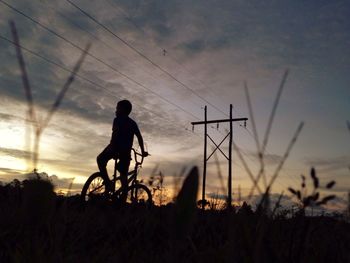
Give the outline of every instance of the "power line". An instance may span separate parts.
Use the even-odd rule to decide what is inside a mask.
[[[239,149],[244,156],[246,156],[246,158],[247,158],[253,163],[255,163],[255,159],[254,161],[251,156],[249,155],[251,154],[246,153],[244,149],[240,147],[239,148]],[[278,182],[276,183],[283,187],[288,188],[288,186],[284,183],[282,183],[276,180],[275,182]]]
[[[253,161],[249,154],[248,155],[243,148],[239,148],[240,150],[244,150],[245,151],[241,151],[241,153],[245,156],[253,163],[255,163],[254,159]],[[279,181],[275,181],[278,182],[276,183],[283,187],[288,188],[288,186],[287,185],[283,183],[283,186]],[[245,127],[244,129],[248,132],[249,135],[253,136],[251,131]],[[218,129],[214,129],[222,135],[226,135],[224,134]],[[294,178],[293,177],[289,177],[295,182],[296,182]],[[271,154],[266,150],[265,149],[266,153],[267,153],[271,155],[272,157],[272,154]],[[241,165],[240,167],[243,169],[243,168]],[[213,128],[212,126],[211,128]]]
[[[291,179],[294,183],[299,184],[299,183],[296,179],[297,175],[293,174],[293,176],[292,176],[285,171],[284,173],[288,176],[288,179]],[[240,125],[238,126],[241,126],[250,136],[250,137],[254,138],[253,135],[253,134],[247,127]],[[243,148],[239,148],[242,149],[243,149],[242,154],[248,158],[252,163],[256,163],[255,162],[249,155],[250,154],[245,153]],[[281,186],[284,187],[288,188],[288,187],[284,182],[283,185],[277,179],[275,182]],[[265,152],[271,156],[271,158],[277,161],[269,151],[268,152],[266,147],[265,149]],[[223,135],[223,134],[218,128],[217,130],[218,132]]]
[[[190,112],[178,105],[169,100],[163,96],[155,92],[136,80],[126,74],[121,72],[117,69],[89,52],[87,52],[87,56],[88,55],[99,62],[116,72],[137,85],[157,96],[168,103],[184,112],[189,115],[197,119],[199,119],[199,118]],[[82,48],[66,38],[41,23],[12,6],[6,2],[2,0],[0,0],[2,3],[11,9],[25,17],[46,30],[52,34],[68,43],[72,46],[81,51],[83,51],[83,49]]]
[[[247,158],[253,163],[255,163],[254,159],[253,161],[252,158],[244,151],[242,150],[244,149],[239,147],[238,150],[240,151],[238,152],[242,154]],[[288,186],[278,181],[274,181],[278,184],[283,188],[288,188]],[[225,136],[225,134],[224,134],[218,129],[217,128],[217,132],[221,133],[220,134]],[[241,169],[245,170],[241,165],[237,165],[240,167],[241,167]],[[245,171],[248,172],[249,175],[249,172],[247,170]]]
[[[295,178],[298,176],[296,175],[290,176],[290,174],[289,174],[285,171],[284,173],[288,176],[289,176],[288,178],[292,179],[294,183],[295,183],[299,184]],[[272,159],[276,160],[276,158],[272,156],[274,155],[272,154],[268,151],[267,152],[267,148],[265,148],[265,152],[270,155]],[[253,135],[251,131],[247,128],[245,128],[245,129],[252,138],[253,138]]]
[[[145,35],[147,35],[142,28],[141,28],[130,19],[125,11],[114,3],[113,1],[111,2],[108,0],[105,1],[108,3],[108,4],[116,9],[120,10],[129,22],[135,26],[135,28],[136,28],[140,31]],[[178,65],[182,66],[181,63],[178,62],[178,60],[171,56],[170,56]],[[250,131],[247,128],[242,126],[242,125],[234,123],[234,124],[240,126],[238,127],[243,127],[246,131]],[[208,87],[201,82],[202,81],[197,80],[202,85]],[[228,116],[228,114],[222,111],[221,112],[226,116]],[[235,111],[239,116],[239,114],[235,108],[232,109]],[[252,134],[250,132],[250,136],[253,138],[254,138]],[[214,129],[211,125],[210,127],[213,129]]]
[[[96,60],[105,65],[114,71],[128,79],[136,84],[149,91],[156,96],[160,97],[160,98],[189,115],[197,119],[200,119],[190,112],[186,110],[180,106],[172,102],[163,96],[151,90],[142,84],[125,74],[116,69],[99,58],[88,52],[87,53],[87,54]],[[22,12],[21,11],[2,0],[0,0],[0,2],[1,2],[11,9],[18,13],[22,15],[36,24],[43,28],[57,37],[63,40],[79,50],[83,51],[83,49],[66,38],[36,20]]]
[[[89,31],[83,28],[79,25],[77,24],[68,17],[66,16],[56,9],[50,6],[47,6],[52,10],[53,10],[58,13],[58,14],[80,30],[87,34],[96,40],[102,43],[109,48],[117,52],[123,57],[125,58],[125,56],[118,51],[118,50],[111,46],[107,43]],[[152,73],[146,70],[142,69],[141,70],[146,72],[148,74],[152,75]],[[216,129],[212,126],[210,126],[211,129]],[[135,63],[131,62],[131,63],[136,65]],[[237,112],[236,109],[235,111]]]
[[[122,54],[120,54],[120,53],[118,50],[111,46],[107,43],[105,42],[101,39],[89,31],[83,28],[77,24],[68,17],[66,16],[56,9],[52,7],[48,7],[50,8],[56,12],[62,17],[68,21],[73,25],[79,29],[80,30],[84,32],[92,37],[96,40],[102,43],[109,48],[114,50],[114,51],[118,52],[121,56],[126,57]],[[151,72],[147,71],[145,71],[149,74],[153,74]],[[186,126],[184,126],[186,130],[190,131],[189,130]],[[210,128],[215,129],[213,126],[210,126]],[[135,63],[131,62],[132,63],[134,64]]]
[[[256,134],[253,134],[246,126],[238,125],[241,127],[249,134],[252,139],[256,141],[257,147],[257,151],[260,152],[259,145],[259,141],[258,143],[256,136],[257,136],[256,130],[255,132]],[[264,146],[264,151],[272,157],[274,156],[268,151],[267,150],[267,145]],[[296,179],[293,177],[292,177],[288,174],[286,174],[290,176],[288,177],[293,179],[292,180],[296,183],[297,183]],[[283,79],[283,83],[285,82],[286,74],[285,74]],[[248,99],[248,107],[250,102]],[[236,111],[235,109],[236,113],[239,113]],[[246,82],[245,85],[246,87]],[[294,176],[296,176],[295,174]]]
[[[161,71],[165,73],[173,79],[183,86],[188,89],[204,101],[222,113],[227,116],[227,114],[221,110],[217,108],[208,101],[201,96],[196,93],[186,85],[180,81],[179,81],[172,75],[167,71],[162,68],[157,64],[151,60],[134,47],[127,42],[118,35],[110,30],[110,29],[100,22],[95,18],[84,10],[69,0],[65,0],[89,18],[108,32],[117,38],[123,43],[130,48],[139,55],[161,70]],[[142,32],[144,31],[138,27],[131,19],[127,18],[132,24]],[[234,107],[234,111],[238,114],[238,113]],[[253,139],[254,137],[250,134]],[[107,2],[110,4],[108,1]],[[126,17],[125,13],[124,14]]]
[[[168,71],[163,68],[140,51],[132,45],[130,44],[117,34],[112,31],[106,26],[100,22],[94,17],[78,6],[69,0],[65,0],[77,9],[86,16],[104,29],[118,39],[124,44],[131,49],[140,56],[167,75],[172,79],[188,90],[195,95],[205,102],[207,103],[215,109],[219,111],[224,114],[226,114],[220,109],[211,103],[206,99],[202,96],[200,95],[183,82],[179,80]]]
[[[166,51],[167,50],[156,43],[155,43],[163,52],[166,56],[171,58],[180,68],[184,68],[181,71],[189,73],[192,79],[193,79],[202,86],[206,88],[212,93],[210,88],[199,79],[195,78],[194,79],[193,73],[186,66],[179,62],[180,61]],[[146,32],[131,19],[129,18],[129,14],[124,9],[120,7],[112,1],[110,0],[105,0],[108,4],[108,5],[122,13],[126,20],[128,21],[145,36],[149,38],[150,38],[149,34]],[[228,117],[228,114],[220,110],[221,113]]]
[[[18,48],[19,47],[25,51],[37,57],[54,66],[59,68],[64,71],[71,73],[73,73],[73,71],[58,63],[46,57],[41,55],[33,50],[29,49],[22,45],[18,45]],[[76,72],[75,76],[89,83],[94,86],[98,87],[104,90],[109,94],[114,97],[119,99],[121,98],[117,96],[112,92],[108,89],[101,85],[83,76]],[[148,111],[172,124],[174,123],[168,120],[168,119],[163,117],[163,116],[156,113],[136,103],[135,104],[142,108],[146,109]],[[9,39],[1,35],[0,34],[0,38],[8,42],[13,45],[17,46],[16,43]],[[189,131],[187,127],[183,125],[186,131]]]
[[[54,8],[50,7],[52,9],[56,11],[59,15],[67,20],[72,24],[84,32],[88,34],[94,38],[95,39],[101,42],[108,47],[118,52],[119,54],[119,51],[112,47],[108,44],[93,34],[89,31],[83,28],[75,23],[69,18],[64,15],[60,12],[58,11]],[[142,29],[139,27],[131,20],[126,17],[131,23],[142,32],[144,33]],[[175,61],[179,66],[180,64],[177,60],[173,58],[174,62]],[[234,108],[232,109],[238,114],[237,110]],[[114,4],[112,5],[107,1],[109,4],[115,8]],[[227,116],[229,115],[225,114],[227,113],[220,111]],[[210,126],[210,128],[215,129],[213,126]],[[151,73],[147,71],[148,74],[152,74]],[[125,57],[125,56],[121,54],[121,56]],[[123,14],[126,16],[125,13]],[[205,84],[200,83],[203,85]],[[234,124],[236,124],[235,122]],[[240,124],[239,126],[241,126]]]
[[[5,1],[0,1],[2,2],[9,7],[34,22],[50,32],[56,36],[62,39],[73,46],[78,49],[82,49],[81,48],[69,40],[64,37],[63,37],[51,29],[43,25],[25,14],[17,9],[10,6],[6,3],[3,2]],[[24,47],[23,48],[23,49],[38,57],[39,57],[47,62],[52,64],[66,71],[70,72],[72,71],[55,62],[43,56]],[[108,90],[102,86],[84,77],[79,74],[76,76],[94,85],[104,89],[104,90]],[[88,54],[102,63],[104,63],[104,62],[94,56],[90,54]],[[10,40],[6,38],[1,36],[1,38],[13,44]],[[190,113],[193,117],[194,115]]]
[[[110,45],[100,38],[86,29],[76,23],[69,17],[65,15],[61,12],[55,8],[50,6],[46,6],[49,8],[54,11],[60,16],[64,19],[66,20],[72,25],[91,37],[96,40],[100,42],[107,47],[116,52],[122,57],[127,60],[127,57],[114,47]],[[142,70],[150,76],[151,75],[155,80],[153,73],[150,71],[143,69]],[[133,65],[136,66],[138,65],[132,61],[127,61]]]
[[[161,98],[170,104],[178,108],[187,114],[192,116],[198,119],[196,116],[181,107],[165,98],[157,93],[151,90],[142,84],[125,74],[116,69],[99,58],[95,56],[90,53],[87,54],[90,56],[101,63],[110,68],[131,81],[149,91],[155,95]],[[22,15],[43,28],[53,34],[57,37],[63,40],[71,45],[76,48],[82,51],[83,49],[78,46],[71,41],[57,33],[51,29],[37,21],[31,17],[22,12],[21,11],[2,0],[0,0],[1,2],[11,9]],[[91,80],[89,80],[81,76],[79,76],[83,79],[91,83],[92,84]],[[97,83],[93,85],[101,87],[100,85],[96,85]],[[69,2],[71,1],[66,0]]]
[[[253,163],[255,163],[255,161],[251,158],[249,154],[248,154],[243,151],[247,151],[246,150],[240,147],[238,148],[241,150],[245,150],[240,152],[245,156]],[[251,137],[253,136],[252,132],[247,128],[245,127],[243,127],[248,133]],[[285,173],[290,176],[288,177],[294,181],[292,182],[299,184],[296,180],[295,177],[291,177],[291,176],[285,172]],[[276,181],[280,186],[285,187],[289,187],[284,184],[283,186],[279,181]],[[267,149],[265,150],[267,154],[271,155],[272,158],[273,155],[267,151]],[[223,135],[223,133],[219,130],[217,130],[219,133]],[[275,159],[274,157],[273,159]],[[294,176],[296,176],[295,174]]]

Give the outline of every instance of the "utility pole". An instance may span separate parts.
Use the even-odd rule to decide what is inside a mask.
[[[207,106],[205,106],[204,111],[204,156],[203,171],[202,188],[202,208],[204,208],[205,204],[205,195],[206,177],[206,173],[207,155]]]
[[[233,131],[233,122],[239,122],[244,121],[244,125],[246,126],[246,122],[249,118],[232,118],[232,110],[233,108],[231,103],[230,105],[230,115],[229,119],[207,120],[207,106],[205,106],[204,111],[204,121],[195,122],[191,122],[192,126],[199,125],[204,125],[204,148],[203,169],[202,192],[202,209],[204,209],[206,202],[205,197],[206,175],[207,162],[218,149],[222,154],[228,161],[228,183],[227,204],[230,209],[232,202],[232,153]],[[207,129],[207,125],[212,123],[216,123],[218,127],[220,123],[229,123],[230,130],[227,135],[223,138],[218,145],[208,133]],[[229,136],[229,148],[228,157],[223,151],[220,147],[222,144]],[[211,142],[215,145],[215,148],[207,158],[207,138],[209,138]]]
[[[232,199],[232,146],[233,132],[232,113],[232,104],[230,104],[230,123],[229,142],[229,149],[228,168],[228,196],[227,200],[228,204],[228,207],[231,207]]]

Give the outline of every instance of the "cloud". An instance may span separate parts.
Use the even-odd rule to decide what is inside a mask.
[[[296,203],[291,197],[287,195],[283,195],[281,199],[280,204],[283,208],[287,208],[288,209],[296,205]],[[269,199],[270,197],[270,202],[272,209],[278,201],[280,197],[280,194],[270,194]],[[254,195],[256,196],[252,196],[250,203],[255,206],[256,206],[261,202],[263,195]],[[243,199],[245,198],[247,197],[243,197]]]
[[[265,165],[276,165],[280,163],[283,157],[282,155],[274,154],[265,153],[264,156],[264,161]],[[250,153],[246,153],[246,156],[250,156],[252,158],[257,162],[259,161],[259,157],[257,153],[253,152],[248,152]]]
[[[81,189],[82,189],[83,185],[75,182],[75,178],[65,178],[59,177],[55,175],[48,175],[48,174],[44,172],[39,174],[41,178],[49,180],[54,186],[56,192],[61,192],[66,193],[69,191],[74,194],[76,193],[80,193]],[[16,179],[21,181],[26,180],[30,178],[36,178],[37,175],[36,175],[32,173],[25,173],[22,171],[17,170],[13,169],[4,168],[0,168],[0,172],[3,173],[4,178],[0,178],[0,183],[9,183],[13,180]]]
[[[340,156],[329,158],[322,158],[316,157],[318,158],[308,158],[305,160],[305,164],[309,166],[313,166],[314,167],[321,172],[333,172],[337,170],[342,170],[346,169],[348,170],[350,166],[350,156],[347,156],[343,155],[345,156]]]
[[[311,208],[309,206],[306,210],[306,215],[320,215],[326,213],[340,212],[345,211],[346,207],[347,207],[348,203],[344,198],[338,196],[331,200],[325,205]],[[287,195],[283,195],[280,202],[281,207],[276,210],[276,212],[286,210],[290,212],[291,214],[295,212],[295,208],[298,207],[298,203],[291,197]],[[275,206],[280,197],[280,194],[270,194],[270,206],[273,210]],[[262,194],[258,196],[254,196],[250,202],[253,206],[257,206],[261,200]]]
[[[9,122],[13,121],[17,121],[21,120],[21,121],[25,120],[23,118],[12,114],[2,113],[0,111],[0,119],[3,121]]]
[[[73,178],[61,178],[55,175],[50,175],[52,176],[48,176],[48,178],[52,183],[57,191],[61,191],[66,192],[70,190],[75,193],[80,193],[81,190],[83,186],[84,185],[73,182],[76,180]]]
[[[0,181],[2,182],[6,182],[12,179],[19,178],[20,178],[24,171],[19,170],[15,169],[0,167],[0,173],[2,177],[0,177]]]
[[[29,159],[31,157],[32,153],[27,151],[16,149],[6,148],[0,147],[0,153],[5,154],[9,156],[15,157],[21,159]]]

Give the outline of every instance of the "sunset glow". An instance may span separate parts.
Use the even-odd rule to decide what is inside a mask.
[[[142,4],[138,1],[118,1],[119,10],[104,1],[73,1],[106,26],[106,30],[66,1],[24,1],[8,0],[8,4],[34,19],[35,23],[4,3],[0,3],[0,36],[0,173],[2,181],[8,182],[30,171],[30,158],[29,145],[33,146],[33,137],[27,140],[30,124],[24,122],[28,109],[8,20],[16,23],[33,95],[34,104],[41,119],[45,117],[87,43],[92,46],[75,79],[50,123],[41,135],[38,170],[57,177],[57,189],[68,189],[69,182],[74,178],[73,189],[78,192],[89,175],[97,171],[96,157],[109,142],[116,103],[121,99],[129,99],[133,104],[132,118],[138,123],[151,156],[145,159],[141,176],[148,179],[152,171],[165,173],[165,185],[173,194],[175,177],[193,165],[198,165],[201,172],[203,161],[203,127],[196,126],[193,132],[190,122],[204,119],[203,106],[208,105],[208,119],[227,118],[230,103],[234,108],[234,117],[248,117],[247,128],[241,123],[234,123],[234,141],[239,147],[252,174],[258,175],[260,165],[244,88],[244,81],[248,85],[260,142],[262,143],[273,105],[285,70],[290,69],[277,109],[266,150],[265,167],[268,180],[275,173],[300,122],[305,125],[272,187],[273,193],[278,194],[291,186],[299,187],[301,174],[309,176],[310,167],[315,167],[322,182],[337,181],[334,192],[344,201],[349,190],[350,134],[345,122],[350,119],[350,56],[349,52],[350,28],[347,1],[330,1],[327,7],[313,0],[314,5],[303,5],[302,1],[293,1],[283,4],[278,2],[262,7],[260,2],[250,5],[244,1],[226,1],[222,6],[208,1],[158,1]],[[219,151],[217,160],[211,158],[208,166],[207,195],[225,197],[227,184],[227,163]],[[243,198],[249,194],[253,182],[238,155],[233,152],[233,199],[237,202],[239,193]],[[227,133],[228,124],[209,126],[210,136],[219,143]],[[227,140],[222,149],[228,150]],[[208,152],[215,145],[209,143]],[[261,180],[258,185],[265,188]],[[57,33],[49,32],[46,27]]]

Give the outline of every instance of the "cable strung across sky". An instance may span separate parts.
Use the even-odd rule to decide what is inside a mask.
[[[91,57],[106,66],[120,75],[121,75],[135,84],[150,92],[156,96],[157,96],[169,104],[175,107],[189,115],[197,119],[200,119],[192,113],[173,102],[158,93],[155,92],[138,81],[126,74],[120,71],[111,65],[107,63],[101,59],[97,57],[90,52],[86,54]],[[25,17],[46,30],[57,37],[63,40],[72,46],[81,51],[85,51],[81,47],[77,45],[65,37],[64,37],[48,27],[44,25],[38,21],[27,15],[21,11],[2,0],[0,0],[1,4],[2,3],[11,9]]]
[[[197,117],[190,112],[183,108],[157,93],[151,90],[147,87],[145,86],[141,83],[124,73],[119,71],[119,70],[107,63],[101,59],[90,53],[88,53],[89,56],[98,61],[119,74],[141,87],[149,91],[153,94],[159,97],[164,100],[168,103],[174,106],[189,115],[197,119],[199,118]],[[82,48],[71,41],[48,27],[37,21],[31,17],[25,14],[19,10],[2,0],[0,0],[0,1],[11,9],[15,11],[30,20],[51,33],[52,34],[68,43],[74,47],[82,51]],[[151,61],[149,62],[153,64]],[[66,0],[69,2],[71,1]]]
[[[60,69],[69,73],[73,73],[73,71],[62,65],[32,50],[27,48],[21,44],[21,45],[18,46],[25,51],[35,56]],[[100,88],[104,90],[110,95],[120,100],[121,98],[117,96],[111,91],[105,87],[85,77],[78,73],[75,73],[75,76],[87,82],[96,87]],[[134,102],[134,104],[144,109],[158,117],[166,121],[171,124],[173,124],[173,122],[161,115],[141,105]],[[1,39],[13,45],[17,45],[13,41],[1,35],[0,34],[0,39]],[[183,125],[182,127],[189,131],[186,126]],[[176,128],[179,125],[175,125]],[[198,134],[194,133],[192,133],[196,135]]]
[[[112,31],[106,26],[100,22],[95,18],[84,10],[69,0],[65,0],[89,18],[108,32],[118,39],[124,44],[150,63],[154,66],[159,69],[168,76],[175,81],[205,102],[207,103],[215,109],[222,113],[225,115],[227,114],[211,103],[192,89],[187,85],[181,81],[179,80],[169,72],[153,61],[148,57],[145,55],[140,51],[130,44],[117,34]]]

